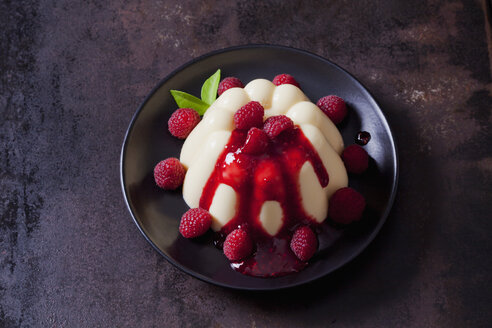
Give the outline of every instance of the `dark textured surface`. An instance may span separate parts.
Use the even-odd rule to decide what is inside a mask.
[[[336,1],[315,5],[300,1],[200,1],[54,1],[4,0],[0,2],[0,215],[0,327],[80,327],[109,326],[148,327],[158,326],[267,327],[488,327],[492,319],[491,197],[492,193],[492,98],[485,1],[360,1],[356,2]],[[212,286],[185,275],[161,258],[140,235],[124,205],[119,182],[119,155],[124,133],[136,108],[158,80],[189,59],[217,48],[248,43],[274,43],[301,48],[327,57],[356,75],[378,99],[394,130],[400,153],[401,170],[399,190],[390,219],[372,245],[356,260],[338,272],[311,285],[281,292],[262,294],[241,293]]]

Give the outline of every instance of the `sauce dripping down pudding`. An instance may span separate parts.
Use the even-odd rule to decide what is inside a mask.
[[[307,264],[297,259],[288,246],[294,230],[300,225],[318,225],[327,218],[329,197],[337,190],[348,185],[347,171],[340,157],[343,147],[343,140],[338,130],[328,117],[295,86],[288,84],[276,86],[268,80],[258,79],[252,81],[244,88],[233,88],[226,91],[210,106],[202,120],[186,139],[181,152],[181,162],[188,168],[183,187],[183,196],[188,206],[206,208],[213,216],[212,229],[217,232],[218,239],[223,239],[231,231],[239,227],[248,231],[253,241],[255,249],[252,256],[240,262],[232,262],[232,267],[242,273],[255,276],[277,276],[301,270]],[[246,132],[234,129],[233,116],[236,111],[250,101],[259,101],[265,109],[265,118],[277,115],[285,115],[294,121],[295,127],[270,140],[267,150],[259,155],[251,155],[240,152],[246,137]]]

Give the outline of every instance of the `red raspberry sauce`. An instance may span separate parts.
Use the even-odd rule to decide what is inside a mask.
[[[216,244],[220,245],[229,232],[239,227],[245,229],[250,235],[255,245],[255,250],[252,256],[243,261],[230,263],[234,269],[244,274],[263,277],[270,277],[279,276],[302,270],[308,264],[299,260],[290,249],[290,240],[295,229],[300,225],[313,225],[317,223],[303,210],[299,189],[298,178],[300,170],[305,162],[309,161],[312,165],[322,186],[327,187],[329,177],[317,152],[299,128],[295,127],[270,140],[269,146],[263,154],[253,155],[242,153],[241,149],[246,139],[247,131],[234,130],[224,150],[218,158],[215,168],[203,190],[200,202],[200,207],[209,210],[217,187],[222,183],[229,185],[236,191],[237,199],[237,205],[236,216],[218,232],[218,240]],[[259,216],[263,202],[273,200],[280,202],[284,215],[284,222],[279,232],[273,238],[262,227]]]

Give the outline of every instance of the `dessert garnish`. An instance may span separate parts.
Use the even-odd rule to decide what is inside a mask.
[[[267,134],[261,129],[253,127],[248,131],[246,138],[245,143],[241,150],[245,154],[255,155],[261,154],[265,152],[269,144],[269,139]]]
[[[307,226],[302,226],[295,231],[292,237],[290,245],[291,249],[298,258],[303,261],[308,261],[315,253],[318,247],[318,243],[317,238],[314,232]]]
[[[332,220],[338,223],[344,224],[348,224],[361,219],[364,210],[366,205],[364,197],[354,189],[347,187],[338,190],[334,193],[330,199],[329,215]]]
[[[223,245],[223,251],[225,255],[229,260],[234,261],[238,261],[248,257],[251,253],[253,249],[253,244],[251,239],[249,235],[244,229],[238,228],[229,233],[226,238]]]
[[[189,108],[178,108],[171,116],[168,122],[168,129],[171,134],[176,137],[180,139],[185,139],[194,128],[200,121],[200,116],[196,110]]]
[[[193,238],[198,237],[206,233],[210,227],[212,222],[212,218],[209,212],[200,208],[193,208],[185,212],[182,217],[180,223],[179,230],[183,237],[188,238]]]
[[[338,124],[343,121],[343,120],[347,114],[347,108],[344,100],[336,95],[330,95],[322,98],[318,100],[317,105],[333,122],[333,123]]]
[[[235,87],[244,88],[242,81],[235,77],[227,77],[223,79],[219,84],[217,92],[219,96],[224,92],[229,89]]]
[[[176,158],[169,158],[159,162],[154,169],[154,178],[157,185],[163,189],[170,190],[178,189],[177,188],[182,185],[185,175],[185,170],[183,166],[180,161]]]
[[[217,97],[217,91],[219,84],[221,72],[219,68],[218,70],[203,83],[201,90],[201,99],[194,96],[185,92],[176,90],[170,90],[171,94],[180,108],[190,108],[196,110],[198,114],[203,115],[210,105],[214,102]]]
[[[319,245],[317,235],[328,217],[340,227],[361,219],[365,206],[364,196],[348,186],[348,172],[360,174],[368,168],[368,153],[356,144],[344,149],[343,140],[336,126],[348,114],[344,99],[334,95],[321,98],[316,105],[307,98],[294,78],[287,74],[276,75],[273,80],[255,79],[244,86],[241,80],[235,77],[227,77],[220,81],[221,71],[217,70],[202,86],[201,99],[181,91],[170,90],[180,109],[173,113],[168,123],[169,132],[177,138],[185,139],[179,161],[174,158],[159,163],[155,169],[155,179],[158,186],[171,189],[183,184],[183,197],[191,209],[182,216],[179,231],[184,238],[194,238],[205,234],[210,228],[215,231],[214,244],[222,248],[233,269],[244,274],[262,277],[274,277],[300,271],[315,257]],[[172,169],[162,169],[166,161],[173,164]],[[187,171],[183,179],[179,179],[180,169]],[[171,188],[161,181],[172,181]]]
[[[298,82],[294,79],[294,77],[288,74],[281,74],[276,76],[275,76],[272,81],[273,84],[277,86],[284,84],[290,84],[294,85],[299,88],[300,88],[300,86]]]
[[[360,174],[367,170],[369,163],[369,157],[367,151],[356,143],[345,148],[342,154],[342,159],[348,172],[358,174]]]

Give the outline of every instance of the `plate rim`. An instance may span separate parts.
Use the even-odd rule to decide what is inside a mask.
[[[379,233],[387,219],[393,207],[397,192],[399,177],[399,157],[394,134],[381,107],[374,97],[365,86],[355,77],[349,72],[335,63],[324,57],[309,51],[288,46],[271,44],[263,44],[247,44],[223,48],[206,53],[191,59],[172,71],[159,81],[147,95],[141,103],[131,119],[130,123],[127,127],[121,148],[120,161],[120,181],[126,206],[134,222],[146,241],[150,243],[153,248],[170,263],[184,272],[196,278],[208,283],[222,287],[238,290],[257,291],[267,291],[287,289],[306,284],[327,276],[353,261],[357,257],[368,247]],[[205,59],[216,55],[228,52],[247,49],[254,49],[257,48],[264,48],[281,50],[285,50],[313,57],[343,72],[369,96],[369,100],[374,104],[378,116],[381,120],[385,129],[389,132],[390,136],[391,150],[394,155],[393,162],[394,171],[392,186],[388,203],[378,223],[366,240],[359,248],[338,265],[333,267],[330,271],[316,275],[308,279],[283,286],[261,287],[242,287],[220,282],[188,268],[182,265],[166,254],[155,244],[145,232],[139,221],[133,211],[126,188],[124,172],[125,166],[124,160],[128,143],[128,138],[138,117],[147,103],[162,86],[169,80],[187,67]],[[273,279],[271,278],[256,278],[259,279]]]

